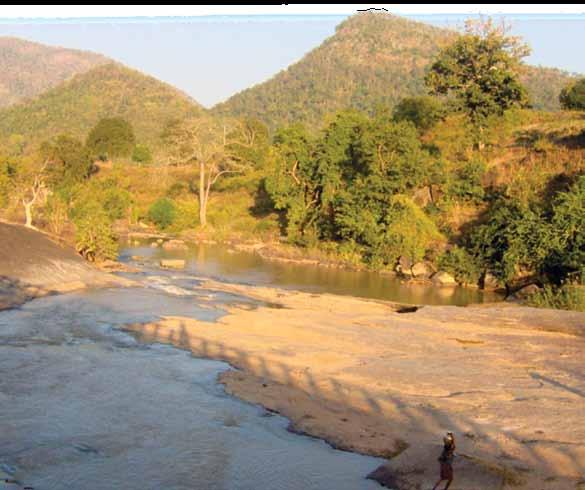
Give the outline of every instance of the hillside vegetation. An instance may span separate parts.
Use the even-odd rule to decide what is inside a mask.
[[[383,13],[359,13],[340,23],[333,35],[297,62],[265,82],[244,90],[213,108],[213,113],[260,118],[272,128],[300,121],[312,126],[317,126],[326,115],[347,107],[371,112],[378,106],[393,106],[403,97],[425,94],[424,79],[425,71],[438,51],[458,35],[453,31]],[[571,77],[568,73],[555,69],[525,66],[521,77],[528,90],[532,104],[536,109],[555,110],[559,108],[558,93]]]
[[[26,99],[36,96],[78,74],[83,73],[97,66],[112,61],[102,55],[84,51],[48,46],[12,37],[0,37],[0,108],[9,106]]]
[[[155,149],[160,145],[160,137],[163,127],[169,120],[201,114],[204,110],[195,102],[177,89],[154,78],[115,63],[99,66],[68,81],[48,91],[31,101],[13,106],[0,111],[0,143],[10,144],[10,140],[24,140],[29,148],[62,132],[81,139],[86,137],[89,131],[104,117],[120,117],[130,122],[134,128],[137,142],[146,144]]]

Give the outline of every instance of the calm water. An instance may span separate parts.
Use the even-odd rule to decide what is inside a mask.
[[[382,460],[334,450],[322,441],[286,432],[287,420],[227,395],[216,382],[218,374],[229,367],[224,363],[194,358],[188,353],[166,345],[145,345],[120,330],[125,323],[151,321],[163,315],[182,315],[212,322],[223,314],[224,304],[252,301],[230,295],[216,294],[199,289],[193,276],[146,272],[134,275],[146,288],[105,289],[39,299],[13,310],[0,312],[0,474],[9,475],[36,490],[119,490],[347,490],[380,488],[377,483],[363,478],[378,466]],[[22,488],[1,482],[0,488]]]
[[[430,285],[413,284],[388,275],[364,271],[352,271],[316,266],[295,264],[265,260],[253,253],[232,251],[227,246],[202,244],[190,246],[189,251],[166,251],[160,248],[150,248],[149,243],[137,247],[123,246],[120,255],[120,260],[131,262],[131,255],[144,257],[143,263],[150,267],[156,267],[161,258],[187,258],[186,272],[203,277],[209,277],[224,281],[298,289],[313,292],[349,295],[393,301],[402,303],[440,305],[464,305],[502,300],[500,295],[475,289],[459,287],[438,287]]]

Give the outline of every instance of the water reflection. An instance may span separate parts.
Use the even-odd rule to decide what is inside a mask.
[[[121,260],[130,260],[131,256],[143,256],[148,264],[155,265],[162,258],[187,258],[186,271],[197,276],[208,277],[226,281],[258,285],[267,285],[297,289],[318,293],[328,293],[356,296],[414,304],[455,305],[461,306],[473,303],[491,302],[501,300],[500,295],[469,288],[457,287],[438,287],[426,284],[410,283],[389,275],[365,271],[353,271],[317,266],[287,263],[262,259],[258,254],[230,250],[227,246],[202,244],[191,246],[188,251],[173,251],[160,248],[150,248],[149,243],[136,247],[122,247]]]

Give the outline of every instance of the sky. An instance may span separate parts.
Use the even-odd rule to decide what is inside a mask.
[[[187,17],[127,17],[133,15],[185,15],[184,10],[163,7],[148,11],[142,5],[139,12],[133,7],[125,11],[90,11],[56,5],[52,10],[32,9],[38,17],[30,18],[30,10],[3,9],[0,15],[0,36],[14,36],[52,45],[98,52],[176,86],[207,107],[226,99],[238,91],[266,80],[299,59],[335,32],[335,27],[361,6],[344,5],[312,11],[299,9],[282,11],[273,6],[274,10],[238,10],[238,6],[222,10],[207,6]],[[526,14],[518,6],[503,16],[512,24],[512,32],[523,37],[534,50],[527,61],[532,64],[558,67],[572,72],[585,73],[585,60],[578,46],[585,46],[585,14],[563,13],[562,6],[547,14]],[[480,9],[477,3],[471,7],[462,5],[428,6],[414,10],[405,5],[385,5],[389,11],[431,24],[456,28],[462,26],[464,20],[478,12],[490,13],[503,12],[497,5]],[[47,18],[57,16],[74,18]]]

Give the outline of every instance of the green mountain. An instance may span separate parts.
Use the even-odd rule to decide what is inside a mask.
[[[12,135],[22,135],[30,147],[64,132],[84,140],[88,133],[100,119],[107,117],[121,117],[132,124],[138,143],[147,144],[156,150],[159,144],[161,131],[168,120],[202,113],[204,110],[199,104],[177,89],[156,79],[116,63],[103,64],[85,73],[78,75],[32,100],[0,110],[0,142],[10,140]]]
[[[369,12],[354,15],[337,26],[335,34],[294,64],[279,73],[269,80],[240,92],[212,109],[215,114],[239,116],[243,115],[257,117],[273,126],[304,120],[308,125],[316,125],[327,114],[349,106],[364,110],[371,110],[380,104],[392,106],[404,96],[419,95],[425,92],[423,79],[426,69],[441,47],[450,42],[457,34],[453,31],[406,19],[390,14]],[[534,108],[557,109],[559,89],[568,82],[570,75],[560,70],[526,66],[523,77],[531,96]]]
[[[61,83],[77,74],[85,72],[98,65],[112,61],[104,56],[90,52],[49,46],[11,37],[0,37],[0,108],[8,106],[28,98],[33,97]]]

